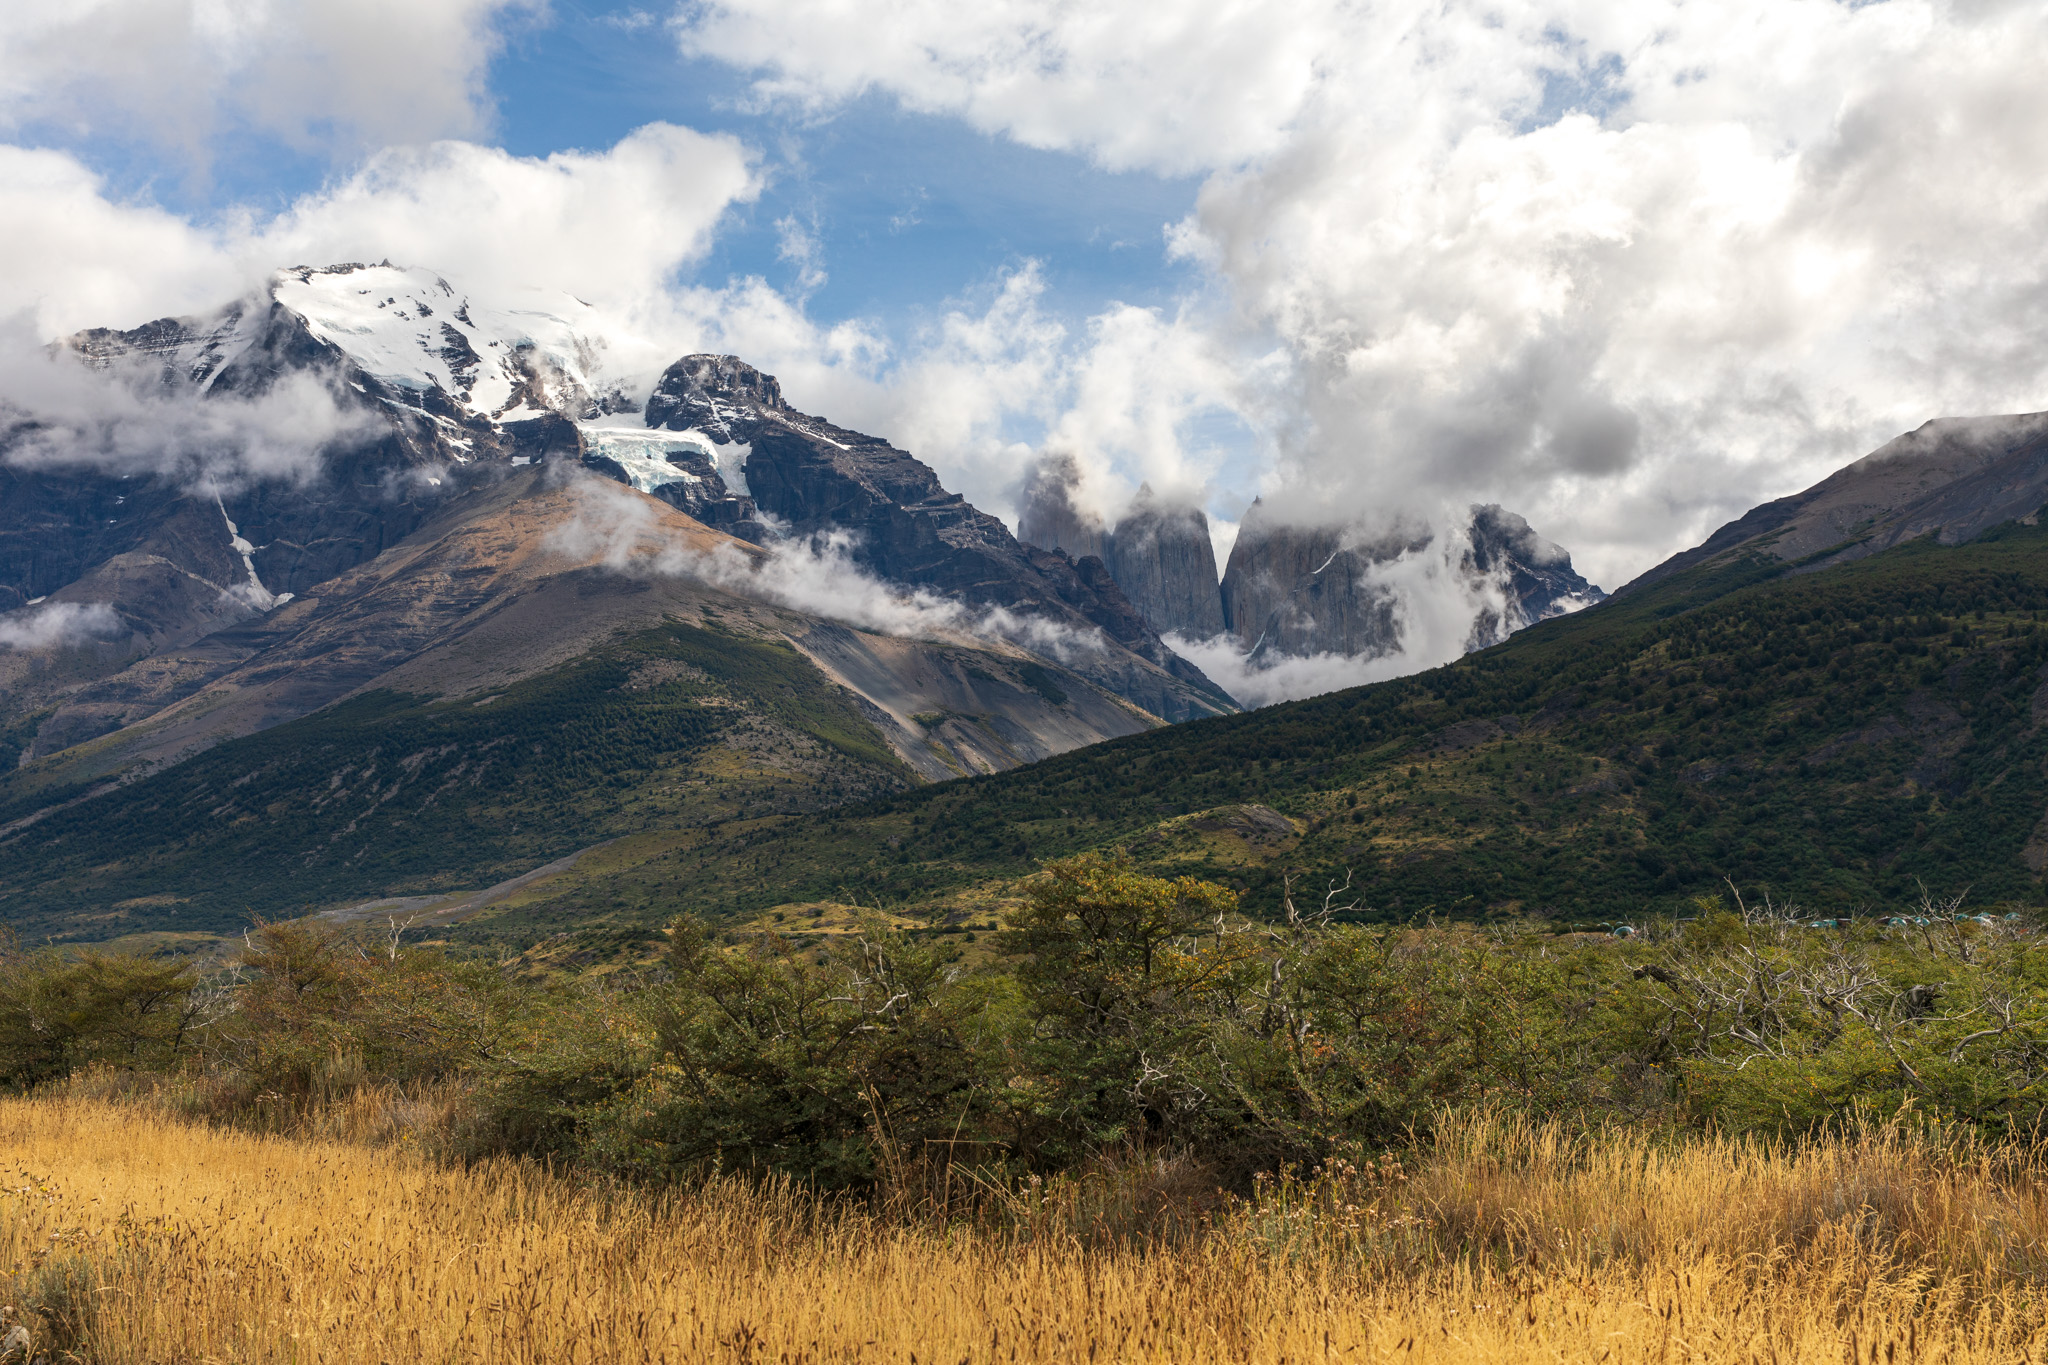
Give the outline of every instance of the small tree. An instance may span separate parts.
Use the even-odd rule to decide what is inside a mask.
[[[1193,878],[1166,879],[1139,874],[1121,851],[1110,857],[1088,854],[1049,864],[1027,888],[1026,904],[1009,916],[999,947],[1022,958],[1016,972],[1030,1026],[1015,1042],[1019,1054],[1008,1096],[1014,1143],[1043,1159],[1066,1160],[1081,1146],[1152,1135],[1191,1137],[1216,1106],[1193,1060],[1204,1053],[1213,1022],[1255,982],[1259,945],[1237,912],[1237,893]]]
[[[244,978],[234,994],[235,1011],[217,1031],[216,1047],[251,1083],[292,1094],[307,1094],[338,1076],[373,1076],[405,1080],[447,1076],[487,1066],[540,1031],[532,993],[519,991],[489,964],[455,962],[433,949],[401,951],[396,936],[382,942],[317,920],[257,924],[236,964]]]

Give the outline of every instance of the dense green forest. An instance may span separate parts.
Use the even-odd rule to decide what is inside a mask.
[[[1209,878],[1242,892],[1249,913],[1274,914],[1285,877],[1356,879],[1362,919],[1528,915],[1590,926],[1681,907],[1727,880],[1834,915],[1893,906],[1928,888],[1986,903],[2033,898],[2048,849],[2034,834],[2048,803],[2048,691],[2048,530],[2013,523],[1961,547],[1924,541],[1818,573],[1759,557],[1707,564],[1423,674],[1260,711],[1155,730],[992,776],[913,788],[878,737],[807,662],[786,647],[680,628],[649,633],[480,703],[370,696],[232,744],[121,791],[45,818],[1,844],[0,907],[25,932],[100,937],[142,927],[217,928],[345,900],[479,886],[623,831],[675,831],[640,861],[562,884],[462,929],[459,936],[519,941],[564,932],[634,938],[683,910],[722,920],[820,901],[960,923],[962,896],[1008,885],[1052,857],[1123,846],[1146,871]]]

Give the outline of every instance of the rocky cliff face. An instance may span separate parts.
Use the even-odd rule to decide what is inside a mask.
[[[1476,623],[1475,639],[1480,645],[1495,643],[1525,626],[1584,608],[1605,599],[1608,595],[1573,569],[1568,551],[1537,534],[1525,519],[1494,504],[1475,506],[1469,532],[1468,562],[1474,571],[1499,583],[1506,597],[1506,608],[1496,620]]]
[[[1223,609],[1229,632],[1255,657],[1307,657],[1323,653],[1368,658],[1382,657],[1402,649],[1399,595],[1377,571],[1405,554],[1421,553],[1432,542],[1428,534],[1364,536],[1350,527],[1302,527],[1277,524],[1257,502],[1244,519],[1221,585]],[[1495,505],[1474,507],[1457,568],[1479,602],[1466,647],[1483,648],[1528,625],[1599,601],[1606,595],[1572,569],[1568,552],[1536,534],[1524,519]]]
[[[1201,641],[1223,633],[1224,621],[1214,551],[1205,514],[1200,509],[1159,504],[1147,485],[1113,529],[1111,571],[1132,600],[1159,629]]]
[[[739,452],[730,462],[755,506],[795,537],[850,532],[855,560],[889,581],[933,589],[965,603],[997,609],[1071,631],[1076,645],[1060,657],[1070,666],[1167,720],[1178,720],[1235,709],[1226,695],[1171,650],[1100,562],[1022,543],[997,519],[943,488],[931,468],[887,442],[790,409],[775,380],[732,356],[695,355],[676,361],[661,377],[645,405],[648,428],[699,435],[716,450]],[[1084,642],[1100,634],[1114,647],[1093,650]]]
[[[1203,641],[1223,633],[1224,624],[1213,548],[1205,515],[1200,509],[1163,503],[1147,484],[1113,528],[1105,526],[1099,517],[1078,507],[1073,495],[1078,472],[1070,459],[1043,462],[1027,487],[1018,537],[1028,544],[1062,551],[1077,561],[1093,557],[1102,563],[1124,594],[1156,631]]]
[[[1295,527],[1276,523],[1256,501],[1244,517],[1221,583],[1221,603],[1228,630],[1251,655],[1304,657],[1328,653],[1376,658],[1398,647],[1397,600],[1388,589],[1369,580],[1369,568],[1396,557],[1408,544],[1398,540],[1347,544],[1347,529]]]
[[[1019,539],[1030,545],[1066,553],[1077,561],[1090,556],[1110,564],[1110,529],[1093,510],[1083,508],[1075,497],[1081,473],[1072,456],[1054,456],[1041,459],[1027,478],[1018,528]]]
[[[1247,513],[1219,584],[1206,519],[1199,509],[1162,504],[1147,485],[1112,528],[1078,500],[1079,470],[1070,457],[1042,460],[1027,483],[1018,534],[1023,541],[1100,563],[1155,630],[1201,642],[1228,634],[1249,654],[1260,660],[1333,654],[1359,658],[1378,658],[1401,650],[1401,597],[1377,570],[1428,545],[1430,537],[1390,534],[1370,538],[1349,526],[1305,527],[1276,523],[1258,502]],[[1573,570],[1567,552],[1536,534],[1524,519],[1495,505],[1473,507],[1458,569],[1473,584],[1476,606],[1467,647],[1482,648],[1533,622],[1599,601],[1605,595]]]

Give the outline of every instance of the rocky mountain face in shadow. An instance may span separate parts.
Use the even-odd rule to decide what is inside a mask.
[[[1266,659],[1334,654],[1372,658],[1400,649],[1400,592],[1376,572],[1403,554],[1418,552],[1429,543],[1429,536],[1366,536],[1353,526],[1291,526],[1274,521],[1260,502],[1247,513],[1220,583],[1206,517],[1199,508],[1165,503],[1146,485],[1112,527],[1078,499],[1079,471],[1071,457],[1043,461],[1027,483],[1018,536],[1028,543],[1061,550],[1079,562],[1098,560],[1157,631],[1203,642],[1228,633],[1247,652]],[[1600,600],[1604,594],[1572,570],[1568,553],[1539,536],[1515,513],[1491,505],[1474,507],[1460,570],[1474,582],[1495,585],[1499,605],[1479,607],[1472,622],[1469,648],[1485,647],[1528,624]]]
[[[1720,528],[1701,545],[1673,556],[1617,591],[1637,590],[1693,565],[1754,554],[1795,563],[1802,572],[1848,562],[1929,534],[1943,544],[1959,544],[1998,524],[2033,517],[2048,501],[2048,412],[2018,415],[1937,419],[1899,437],[1800,493],[1765,503]]]
[[[885,580],[932,589],[961,602],[1000,610],[1070,632],[1075,645],[1059,653],[1065,664],[1170,722],[1234,710],[1236,705],[1195,667],[1166,647],[1159,634],[1174,627],[1151,620],[1101,562],[1022,542],[999,520],[944,489],[931,468],[888,443],[791,409],[774,378],[731,356],[692,355],[676,362],[661,376],[645,406],[649,429],[702,433],[716,447],[744,447],[744,488],[753,505],[794,538],[847,534],[853,560]],[[1100,636],[1112,647],[1098,650],[1085,643]]]
[[[1397,600],[1390,590],[1367,581],[1367,571],[1411,547],[1400,539],[1346,546],[1346,527],[1296,527],[1273,522],[1256,502],[1242,521],[1220,589],[1227,628],[1245,650],[1255,655],[1306,657],[1326,653],[1374,657],[1398,648]]]
[[[1474,506],[1469,531],[1469,563],[1474,571],[1501,584],[1506,606],[1499,617],[1475,622],[1474,638],[1482,644],[1495,643],[1525,626],[1587,607],[1604,600],[1607,594],[1574,570],[1568,551],[1536,533],[1524,518],[1495,504]]]
[[[1323,653],[1372,658],[1400,650],[1402,596],[1383,570],[1402,556],[1424,553],[1433,542],[1429,533],[1366,535],[1353,526],[1305,527],[1276,523],[1257,502],[1244,519],[1221,585],[1224,611],[1230,633],[1255,657],[1307,657]],[[1464,579],[1476,606],[1465,648],[1485,648],[1527,625],[1601,601],[1605,594],[1573,570],[1568,552],[1537,534],[1523,518],[1496,505],[1474,506],[1453,571]]]
[[[1043,462],[1028,486],[1019,524],[1019,538],[1030,545],[1061,551],[1079,563],[1091,559],[1099,561],[1131,602],[1157,632],[1204,640],[1223,633],[1224,619],[1213,546],[1206,517],[1199,508],[1164,502],[1146,484],[1114,527],[1105,525],[1100,517],[1078,505],[1075,494],[1079,473],[1070,457]]]

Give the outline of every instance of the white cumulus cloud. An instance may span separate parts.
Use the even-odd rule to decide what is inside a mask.
[[[252,227],[228,244],[251,261],[327,264],[339,260],[385,258],[445,271],[487,297],[540,287],[565,291],[622,310],[669,288],[676,270],[703,255],[719,222],[735,204],[753,199],[760,186],[753,155],[734,138],[657,122],[638,129],[607,150],[522,157],[473,143],[452,141],[381,151],[340,184],[299,201],[273,221]]]
[[[7,272],[0,280],[0,316],[29,310],[40,332],[53,337],[93,325],[127,327],[159,316],[209,311],[256,287],[280,266],[383,259],[445,271],[487,297],[546,288],[574,293],[617,314],[664,313],[677,271],[703,256],[722,217],[760,192],[755,156],[735,139],[657,122],[640,128],[606,150],[524,158],[471,142],[449,141],[380,150],[347,176],[265,218],[242,213],[208,225],[112,195],[101,178],[68,153],[0,146],[0,237],[34,254],[37,269]]]
[[[1371,518],[1418,505],[1504,501],[1574,551],[1582,567],[1612,586],[1761,499],[1786,493],[1933,415],[2048,407],[2048,259],[2037,248],[2048,219],[2048,121],[2038,116],[2036,55],[2048,45],[2048,11],[2037,5],[1745,0],[1722,4],[1392,0],[1077,6],[1054,0],[1006,0],[969,8],[912,0],[849,9],[825,0],[713,0],[686,8],[676,28],[683,47],[757,72],[759,95],[822,109],[872,90],[1028,144],[1081,152],[1110,167],[1205,175],[1196,209],[1172,229],[1172,250],[1206,267],[1227,305],[1198,318],[1223,356],[1263,333],[1285,352],[1263,403],[1236,402],[1278,453],[1261,475],[1269,508],[1316,520]],[[1159,364],[1137,378],[1172,389],[1185,371]],[[1141,461],[1111,456],[1113,475],[1127,482]]]
[[[489,59],[500,48],[498,25],[509,16],[540,11],[543,0],[12,0],[0,10],[0,128],[42,125],[75,135],[135,138],[178,147],[203,159],[207,142],[223,132],[253,131],[305,150],[360,149],[478,133],[491,117],[485,84]]]

